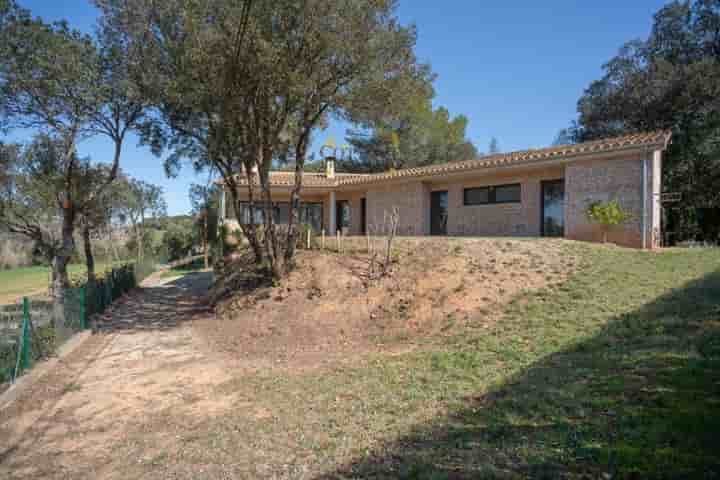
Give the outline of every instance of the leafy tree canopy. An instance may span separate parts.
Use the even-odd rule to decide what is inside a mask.
[[[354,154],[352,159],[341,161],[338,167],[346,171],[367,172],[383,171],[391,168],[402,168],[471,159],[477,156],[477,151],[473,144],[465,138],[468,120],[463,114],[451,118],[449,111],[443,107],[433,109],[431,98],[427,92],[421,92],[418,96],[408,101],[408,105],[401,112],[386,119],[376,120],[368,133],[361,131],[351,131],[348,138]]]
[[[664,129],[673,130],[673,139],[665,158],[663,186],[664,191],[682,192],[683,203],[680,209],[689,212],[699,207],[720,207],[720,0],[672,1],[656,13],[651,34],[646,40],[633,40],[622,47],[618,55],[604,66],[605,75],[590,85],[578,102],[579,122],[575,125],[571,136],[579,140],[589,140],[631,132]]]
[[[312,133],[332,115],[354,122],[370,122],[400,108],[407,92],[411,92],[430,75],[428,66],[418,63],[414,55],[415,27],[401,25],[396,16],[396,0],[201,0],[189,2],[182,0],[96,0],[107,23],[123,35],[132,52],[139,52],[143,61],[135,64],[134,75],[141,89],[160,114],[157,122],[147,126],[144,137],[156,150],[169,149],[168,172],[175,172],[184,159],[191,159],[196,168],[215,168],[228,186],[234,203],[238,206],[236,174],[243,167],[247,172],[257,168],[263,206],[265,210],[264,241],[261,245],[254,223],[241,225],[259,264],[268,263],[273,275],[279,277],[291,266],[296,242],[303,165]],[[292,208],[287,232],[282,240],[274,227],[268,173],[281,157],[296,164],[296,179],[291,198]],[[254,202],[253,183],[248,182],[250,202]]]

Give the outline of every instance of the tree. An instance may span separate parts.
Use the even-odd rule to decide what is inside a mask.
[[[56,205],[60,212],[62,247],[53,249],[52,268],[53,272],[52,293],[61,301],[68,284],[67,265],[75,250],[74,233],[76,222],[86,209],[113,181],[118,171],[122,144],[128,131],[139,126],[144,106],[135,101],[126,74],[126,57],[121,43],[107,29],[101,29],[98,43],[92,38],[68,27],[64,21],[50,24],[31,17],[29,12],[5,0],[0,7],[0,125],[6,129],[19,128],[41,133],[46,144],[52,144],[53,154],[58,156],[57,161],[47,164],[59,169],[55,175],[63,180],[55,184],[52,191]],[[103,178],[93,177],[97,183],[91,184],[85,179],[85,197],[81,202],[72,186],[77,185],[81,170],[75,150],[79,142],[93,135],[105,135],[115,143],[115,153],[110,167]]]
[[[552,146],[558,146],[569,145],[577,143],[577,127],[573,126],[569,128],[564,128],[559,131],[556,136],[552,143]]]
[[[163,246],[167,253],[168,261],[174,261],[186,257],[190,254],[192,249],[197,243],[198,236],[195,227],[195,220],[189,217],[175,217],[166,219],[162,242]]]
[[[147,220],[167,215],[167,205],[164,199],[161,187],[134,178],[120,177],[118,184],[118,194],[121,199],[118,206],[118,216],[123,223],[129,223],[134,235],[134,239],[136,243],[136,252],[138,263],[143,261],[146,248]]]
[[[488,147],[488,153],[492,155],[500,153],[501,149],[500,151],[499,143],[496,137],[492,137]]]
[[[600,225],[602,229],[603,238],[602,239],[603,243],[607,243],[607,235],[609,230],[613,227],[627,222],[632,216],[622,208],[617,200],[612,200],[607,202],[594,202],[588,206],[586,213],[588,219]]]
[[[119,201],[117,184],[113,183],[108,188],[104,188],[99,194],[93,195],[91,190],[85,192],[85,196],[92,195],[84,204],[84,208],[79,212],[79,222],[86,266],[88,283],[91,289],[96,282],[95,265],[95,259],[93,245],[93,237],[98,237],[103,230],[109,232],[112,228],[113,215],[117,210],[117,206]],[[93,165],[87,161],[82,167],[79,176],[82,180],[82,185],[86,187],[100,184],[110,177],[109,166],[105,165]]]
[[[214,238],[214,234],[217,230],[217,221],[216,214],[218,207],[218,188],[209,181],[207,185],[192,184],[190,191],[190,198],[192,210],[196,217],[199,225],[200,237],[203,250],[205,269],[209,268],[209,247]]]
[[[47,135],[38,135],[30,145],[24,148],[17,146],[5,146],[1,148],[3,161],[0,177],[0,223],[12,233],[23,235],[34,243],[34,250],[42,255],[45,260],[52,265],[66,245],[66,228],[67,216],[65,205],[57,200],[60,195],[67,192],[79,203],[84,203],[92,192],[86,175],[94,175],[98,167],[93,167],[89,158],[78,158],[74,152],[69,160],[64,153],[65,144]],[[72,175],[68,178],[64,175],[68,161],[83,175]]]
[[[292,267],[298,230],[299,204],[305,158],[312,133],[331,115],[368,118],[368,113],[394,104],[394,99],[411,81],[428,75],[427,68],[417,64],[413,52],[415,29],[401,26],[395,16],[395,0],[311,0],[300,2],[292,0],[196,1],[106,0],[98,2],[106,17],[146,59],[136,77],[161,114],[161,121],[147,132],[146,139],[158,149],[171,148],[169,171],[177,167],[182,157],[191,158],[196,168],[216,167],[232,195],[236,214],[241,214],[236,173],[242,169],[251,179],[247,184],[249,203],[253,209],[258,186],[265,217],[261,244],[255,225],[240,223],[259,264],[266,263],[271,274],[278,279]],[[291,212],[287,232],[283,235],[275,228],[269,180],[269,169],[282,157],[295,163],[295,180],[291,195]]]
[[[477,152],[473,144],[465,138],[468,120],[465,116],[459,115],[451,119],[448,110],[443,107],[432,109],[431,92],[420,90],[416,98],[408,99],[408,105],[395,114],[372,121],[372,126],[369,134],[355,130],[350,132],[348,140],[355,155],[349,160],[339,162],[338,167],[344,170],[359,172],[370,172],[383,171],[392,168],[404,168],[471,159],[477,157]]]
[[[673,138],[665,156],[663,182],[663,190],[682,193],[683,203],[677,211],[681,212],[680,224],[686,236],[692,231],[697,209],[704,207],[720,207],[720,78],[720,5],[717,0],[695,0],[684,2],[672,2],[656,13],[651,34],[646,40],[636,40],[628,43],[604,66],[605,74],[602,79],[592,82],[578,102],[579,122],[576,132],[580,140],[588,140],[630,132],[654,130],[672,130]]]

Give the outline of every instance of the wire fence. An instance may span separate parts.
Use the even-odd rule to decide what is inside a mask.
[[[24,373],[28,371],[36,361],[51,356],[56,349],[76,333],[89,328],[94,317],[102,315],[113,302],[135,287],[152,272],[153,264],[146,265],[125,265],[114,268],[93,283],[86,281],[65,290],[61,298],[50,298],[46,296],[25,297],[20,301],[10,305],[0,306],[0,392]]]

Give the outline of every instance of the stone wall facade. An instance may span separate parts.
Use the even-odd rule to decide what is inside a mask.
[[[398,208],[399,214],[398,234],[408,236],[429,234],[430,190],[424,183],[418,181],[414,182],[370,188],[366,193],[367,203],[367,222],[370,233],[382,233],[387,229],[386,214],[392,213],[394,208]]]
[[[539,236],[541,220],[541,182],[545,180],[555,180],[564,178],[564,167],[556,167],[522,174],[473,177],[450,183],[433,185],[432,190],[437,191],[447,190],[448,194],[448,235],[457,236]],[[521,202],[480,205],[464,205],[464,189],[469,188],[503,185],[508,184],[521,184]]]
[[[453,236],[538,236],[542,234],[542,182],[564,179],[565,188],[564,211],[565,238],[600,242],[603,237],[602,228],[588,220],[586,212],[591,202],[616,200],[632,216],[628,222],[609,231],[607,237],[610,242],[634,248],[653,248],[659,246],[661,239],[660,225],[661,151],[633,152],[616,154],[592,159],[575,159],[549,167],[531,166],[492,173],[477,172],[450,179],[439,178],[385,182],[347,189],[340,187],[334,189],[335,201],[348,200],[351,210],[351,225],[346,234],[357,235],[363,232],[361,204],[366,200],[366,228],[371,234],[385,232],[387,228],[386,214],[397,207],[401,215],[397,233],[403,236],[430,235],[431,193],[437,191],[448,191],[447,234]],[[516,203],[464,205],[464,188],[521,184],[521,201]],[[303,201],[323,203],[323,228],[328,236],[334,234],[330,229],[331,202],[332,190],[316,191],[303,192]],[[278,192],[272,196],[277,201],[288,201],[288,192]],[[647,174],[643,182],[643,168]]]
[[[661,171],[659,155],[654,157],[650,151],[647,155],[637,154],[627,157],[579,162],[567,165],[565,181],[566,205],[565,217],[566,225],[565,237],[573,239],[599,242],[603,237],[603,229],[589,220],[586,214],[587,208],[592,202],[617,200],[623,209],[632,217],[624,224],[610,229],[607,233],[607,241],[621,245],[636,248],[653,248],[659,246],[660,238],[660,179]],[[645,188],[645,217],[643,220],[643,188]],[[643,165],[644,161],[646,173],[645,183],[643,186]]]

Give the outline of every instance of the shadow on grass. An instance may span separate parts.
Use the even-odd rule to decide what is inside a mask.
[[[613,317],[597,334],[566,349],[543,357],[495,390],[463,400],[462,407],[400,439],[379,448],[371,454],[320,478],[413,478],[422,479],[517,478],[720,478],[720,279],[720,270],[665,294],[631,312]],[[467,367],[468,353],[446,353],[441,368],[447,369],[448,374]]]

